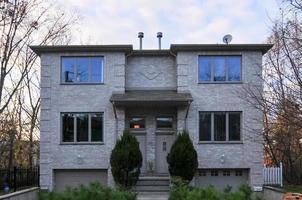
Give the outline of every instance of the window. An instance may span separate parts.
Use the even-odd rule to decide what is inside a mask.
[[[62,57],[61,78],[62,82],[65,83],[103,83],[103,57]]]
[[[200,113],[199,122],[199,135],[200,141],[210,141],[211,139],[211,113],[202,112],[204,113]]]
[[[61,114],[62,122],[62,142],[101,142],[103,141],[103,113],[63,113]]]
[[[241,81],[241,56],[235,56],[230,55],[232,56],[199,56],[199,65],[198,63],[199,72],[198,74],[199,82],[237,82]]]
[[[230,170],[223,170],[223,176],[230,176]]]
[[[207,170],[199,170],[199,176],[207,176]]]
[[[243,174],[242,170],[236,170],[235,172],[235,176],[242,176]]]
[[[157,117],[156,120],[156,124],[158,129],[172,129],[173,127],[173,117]]]
[[[129,125],[131,129],[141,129],[145,128],[145,118],[141,117],[133,117],[129,119]]]
[[[211,176],[218,176],[218,170],[211,170]]]
[[[241,139],[241,112],[200,112],[199,115],[199,141],[240,141]]]

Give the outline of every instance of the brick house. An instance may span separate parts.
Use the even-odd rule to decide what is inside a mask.
[[[242,183],[247,183],[253,186],[262,186],[263,152],[260,135],[262,128],[261,119],[262,113],[250,105],[240,97],[243,87],[253,84],[254,88],[262,90],[261,72],[262,56],[273,46],[269,44],[172,44],[169,49],[149,50],[133,50],[133,45],[32,46],[33,51],[41,57],[41,131],[40,154],[40,184],[42,189],[61,190],[66,186],[72,186],[96,180],[113,187],[114,183],[110,169],[110,152],[125,128],[129,128],[139,141],[143,156],[142,177],[153,170],[153,174],[168,178],[168,168],[166,156],[178,132],[184,129],[188,130],[198,154],[199,170],[192,182],[196,187],[212,184],[220,188],[230,185],[234,187]]]

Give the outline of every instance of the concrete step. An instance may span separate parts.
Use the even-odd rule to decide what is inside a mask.
[[[169,196],[169,193],[167,192],[139,192],[137,195],[137,200],[168,200]]]
[[[170,188],[169,185],[144,185],[138,186],[138,185],[134,187],[134,189],[133,187],[134,191],[139,192],[153,192],[151,191],[156,192],[169,192]]]
[[[169,186],[170,183],[169,180],[140,180],[137,182],[137,186],[141,186],[148,185],[146,186],[151,185],[155,185],[160,186],[158,185],[165,186]]]

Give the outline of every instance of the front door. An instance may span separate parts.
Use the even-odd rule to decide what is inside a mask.
[[[174,141],[174,134],[157,134],[156,137],[156,172],[160,174],[167,174],[169,173],[168,170],[167,156]]]
[[[146,171],[146,135],[144,134],[135,134],[135,136],[137,140],[139,143],[139,147],[142,154],[142,158],[143,158],[142,162],[141,173],[145,173]]]

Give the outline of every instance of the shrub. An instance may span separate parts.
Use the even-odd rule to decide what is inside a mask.
[[[178,135],[167,157],[167,161],[169,165],[169,171],[171,175],[171,176],[175,176],[180,177],[184,180],[190,181],[192,180],[194,176],[198,166],[197,153],[190,138],[189,134],[185,131],[182,132],[182,133]]]
[[[110,188],[101,186],[99,183],[92,183],[88,186],[82,186],[75,188],[68,188],[63,192],[40,192],[39,195],[39,200],[135,200],[137,196],[133,193],[127,191],[123,191]]]
[[[137,181],[140,174],[140,169],[142,165],[142,155],[139,148],[139,144],[135,137],[136,136],[131,135],[129,131],[125,130],[121,138],[117,142],[112,152],[110,160],[111,168],[115,183],[119,186],[125,189],[130,189],[134,185],[135,185]]]
[[[211,186],[204,188],[191,188],[184,184],[180,184],[180,185],[172,187],[170,194],[169,200],[260,200],[261,198],[253,196],[251,188],[247,185],[241,185],[237,191],[233,191],[232,192],[231,187],[227,187],[224,191],[220,191]]]

